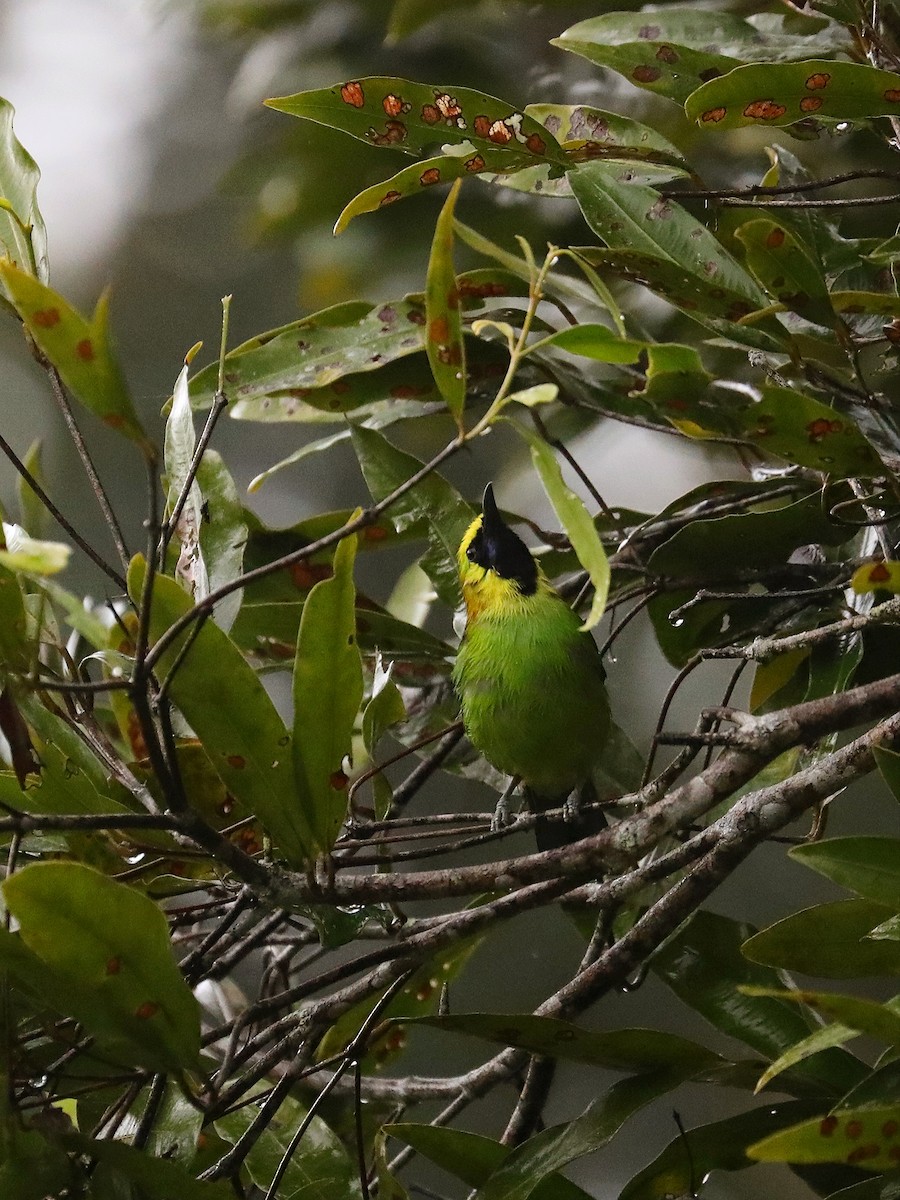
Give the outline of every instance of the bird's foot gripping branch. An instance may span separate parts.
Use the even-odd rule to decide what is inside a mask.
[[[651,123],[581,104],[512,104],[474,89],[363,75],[268,103],[274,108],[410,158],[396,174],[356,195],[337,218],[336,233],[376,210],[450,182],[414,294],[342,301],[229,348],[227,301],[218,356],[177,376],[159,443],[133,402],[109,331],[106,299],[86,318],[50,285],[35,165],[13,135],[11,107],[0,101],[0,288],[77,450],[107,532],[91,539],[34,450],[0,447],[20,477],[18,520],[4,521],[0,565],[0,826],[6,851],[0,955],[6,1103],[0,1113],[0,1181],[27,1200],[58,1196],[404,1198],[427,1158],[480,1200],[578,1194],[560,1172],[578,1155],[614,1155],[622,1123],[684,1082],[744,1096],[736,1116],[659,1137],[658,1156],[621,1187],[623,1198],[697,1195],[713,1172],[781,1161],[816,1195],[886,1196],[900,1157],[896,1004],[857,996],[855,979],[899,973],[900,841],[894,836],[900,781],[900,432],[893,400],[900,321],[893,222],[900,55],[892,16],[823,4],[821,13],[738,15],[673,7],[589,17],[555,41],[671,106]],[[269,529],[240,494],[214,441],[224,416],[300,431],[289,454],[256,477],[250,492],[316,456],[354,454],[345,505]],[[661,507],[611,504],[594,453],[615,424],[639,431],[624,472],[649,475],[643,456],[661,440],[704,450],[711,479]],[[634,991],[648,974],[730,1039],[728,1051],[676,1034],[671,1004],[653,1028],[611,1027],[609,993]],[[738,892],[761,846],[791,887],[815,870],[844,891],[755,930],[753,896]],[[116,433],[147,479],[142,545],[133,544],[90,448],[97,419]],[[534,196],[559,207],[554,236],[492,240],[456,212],[511,193],[534,220]],[[555,514],[541,524],[506,508],[501,456],[523,448]],[[604,1076],[582,1114],[551,1089],[560,1059]],[[753,127],[772,135],[763,165],[726,131]],[[486,1137],[475,1101],[495,1092],[505,1132]],[[726,880],[747,910],[746,922],[715,913],[715,893]],[[491,816],[513,777],[527,802],[505,822]],[[95,572],[88,597],[62,573],[75,553]],[[844,1046],[861,1033],[887,1052],[873,1063]],[[784,972],[847,981],[841,991],[811,990]],[[874,785],[863,817],[844,791],[864,777]],[[703,178],[714,167],[756,184],[710,189]],[[639,636],[658,647],[668,674],[648,673]],[[857,158],[832,169],[852,125]],[[462,606],[466,633],[456,640],[451,617]],[[544,1128],[548,1096],[563,1122]],[[838,223],[861,206],[867,226]],[[823,836],[835,809],[844,835]],[[310,441],[305,425],[336,426]]]

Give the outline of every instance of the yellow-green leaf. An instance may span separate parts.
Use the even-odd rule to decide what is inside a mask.
[[[457,426],[461,429],[466,396],[466,371],[459,291],[453,265],[453,245],[454,235],[453,214],[461,183],[458,179],[450,192],[437,220],[428,267],[425,296],[427,329],[426,351],[435,381]]]

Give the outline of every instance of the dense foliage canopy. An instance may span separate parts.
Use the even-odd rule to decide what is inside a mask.
[[[0,808],[6,858],[0,952],[3,1024],[0,1192],[11,1197],[191,1198],[473,1195],[479,1200],[574,1200],[586,1194],[560,1172],[598,1150],[595,1194],[606,1196],[618,1131],[635,1112],[691,1082],[714,1118],[727,1088],[733,1116],[662,1133],[645,1166],[615,1193],[630,1200],[713,1193],[724,1172],[777,1162],[798,1194],[884,1200],[900,1187],[900,1010],[888,982],[900,972],[900,839],[883,835],[900,795],[900,424],[897,415],[900,15],[894,7],[824,0],[747,15],[699,6],[602,13],[560,30],[554,44],[602,69],[616,111],[534,95],[526,107],[452,81],[364,75],[265,101],[279,113],[324,127],[330,175],[344,171],[346,135],[405,159],[334,214],[335,232],[375,219],[393,240],[432,212],[417,196],[449,184],[413,294],[349,297],[231,347],[225,299],[220,354],[196,370],[190,353],[167,402],[161,447],[134,405],[109,330],[106,298],[86,317],[53,287],[33,161],[13,133],[11,104],[0,100],[0,297],[5,318],[19,323],[81,457],[108,527],[107,545],[86,538],[59,482],[0,438],[21,479],[19,515],[4,521],[0,566]],[[466,450],[502,433],[521,440],[558,519],[553,531],[509,512],[611,660],[631,623],[644,621],[673,672],[645,738],[618,711],[598,786],[607,828],[535,851],[533,813],[491,822],[504,780],[466,744],[450,679],[459,593],[455,549],[478,507],[446,474]],[[329,431],[300,443],[250,485],[350,447],[372,499],[269,529],[241,497],[214,440],[223,417]],[[615,422],[715,448],[727,469],[658,512],[607,504],[586,436]],[[527,1011],[460,1012],[452,999],[471,971],[491,975],[490,941],[504,928],[548,908],[579,950]],[[766,842],[838,886],[835,897],[758,930],[706,904]],[[131,548],[88,449],[97,419],[118,433],[146,500],[146,545]],[[603,1000],[650,977],[707,1021],[694,1040],[672,1031],[668,1013],[610,1029]],[[870,826],[829,838],[825,817],[853,781],[880,774]],[[290,23],[305,5],[210,5],[214,19]],[[474,190],[505,205],[506,238],[457,216]],[[567,1109],[553,1078],[577,1063],[596,1097],[583,1112]],[[399,42],[426,26],[433,6],[397,0],[390,32]],[[669,712],[689,677],[706,692],[686,731]],[[72,554],[96,571],[90,597],[65,584]],[[354,584],[356,559],[378,562],[381,601]],[[459,775],[480,786],[484,812],[460,809]],[[423,1073],[417,1037],[449,1068]],[[275,704],[279,675],[289,682],[290,712]],[[637,88],[655,99],[636,119]],[[518,970],[533,971],[527,935]],[[476,1100],[497,1100],[484,1124]]]

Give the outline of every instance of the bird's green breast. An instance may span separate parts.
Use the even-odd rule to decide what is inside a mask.
[[[578,617],[554,593],[541,591],[520,611],[470,620],[454,669],[454,680],[461,698],[464,722],[469,739],[499,771],[518,776],[539,796],[562,797],[586,780],[600,755],[608,731],[609,712],[598,651],[590,635],[580,631]]]

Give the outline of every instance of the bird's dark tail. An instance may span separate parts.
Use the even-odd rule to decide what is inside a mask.
[[[529,789],[525,788],[525,798],[530,808],[539,818],[535,827],[536,842],[539,850],[557,849],[599,832],[609,826],[602,809],[591,807],[598,799],[593,782],[588,780],[570,796],[564,796],[553,799],[537,795]],[[566,816],[545,817],[541,815],[549,810],[558,810],[567,808]]]

